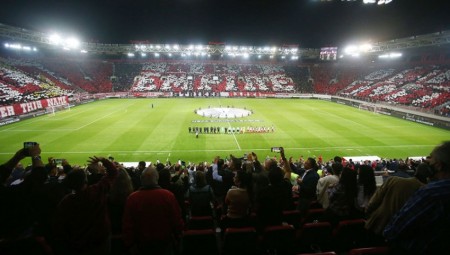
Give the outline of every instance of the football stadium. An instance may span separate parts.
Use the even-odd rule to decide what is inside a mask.
[[[0,13],[0,156],[1,196],[7,209],[0,211],[0,254],[321,254],[436,254],[450,249],[444,238],[449,234],[450,166],[450,32],[449,19],[442,19],[439,29],[425,28],[425,24],[444,15],[444,6],[377,0],[287,2],[283,4],[231,3],[228,7],[198,0],[147,4],[113,4],[83,5],[74,1],[49,6],[46,13],[38,3],[20,6],[9,2]],[[114,8],[125,17],[133,17],[141,23],[112,23],[121,33],[109,29],[96,39],[80,39],[66,26],[73,17],[93,21],[90,12],[95,12],[96,25],[82,27],[87,35]],[[355,19],[382,13],[380,26],[362,25],[353,32],[381,38],[350,40],[353,35],[345,29],[319,23],[332,10],[331,23],[339,10]],[[304,14],[318,14],[312,19],[317,29],[327,26],[332,30],[319,37],[317,30],[299,29],[310,36],[295,38],[291,22],[300,22],[290,8]],[[395,30],[395,24],[405,24],[421,7],[436,11],[434,18],[424,17],[423,26],[411,32]],[[232,21],[213,23],[213,37],[206,23],[213,17],[212,9],[235,12],[235,17],[248,16],[248,26]],[[235,26],[249,29],[252,17],[285,14],[271,24],[257,25],[250,31],[226,30]],[[410,15],[400,18],[392,18],[393,9],[410,8]],[[207,39],[190,41],[186,35],[204,34]],[[12,17],[15,12],[30,15],[15,22]],[[154,28],[151,32],[135,30],[142,25]],[[65,9],[77,9],[77,14],[64,13]],[[26,7],[36,9],[36,14],[25,11]],[[58,15],[67,15],[67,20],[58,20]],[[227,15],[217,11],[218,20]],[[151,15],[153,23],[144,23]],[[32,22],[35,17],[46,22]],[[174,19],[163,24],[160,19]],[[336,32],[336,37],[325,37]]]

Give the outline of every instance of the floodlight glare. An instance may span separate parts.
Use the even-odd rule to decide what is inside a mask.
[[[167,55],[170,57],[172,57],[172,54],[170,53]]]
[[[261,55],[258,55],[258,59],[261,59]]]
[[[377,4],[380,5],[385,4],[385,0],[379,0]]]
[[[372,4],[376,3],[376,0],[363,0],[363,3],[366,4]]]
[[[174,45],[173,47],[176,51],[177,49],[178,51],[179,47],[178,45]]]
[[[86,54],[87,52],[87,51],[83,49],[84,50],[80,50],[81,53]]]
[[[385,4],[391,3],[393,1],[391,0],[385,0]]]
[[[146,57],[147,56],[146,53],[142,52],[141,55],[141,57]]]
[[[161,55],[159,53],[155,53],[154,55],[155,57],[159,57]]]
[[[364,44],[359,47],[360,49],[360,51],[362,51],[366,52],[372,49],[372,45],[370,44]]]
[[[73,37],[69,38],[65,41],[65,46],[70,49],[74,49],[78,48],[80,44],[79,40]]]
[[[249,58],[249,54],[248,53],[244,53],[243,56],[246,60],[247,59]]]
[[[134,57],[136,55],[133,53],[127,53],[127,56],[130,57]]]
[[[49,41],[50,43],[55,45],[59,45],[62,41],[61,37],[57,34],[52,34],[51,36],[50,34]]]
[[[350,45],[345,48],[344,49],[344,53],[349,54],[351,54],[357,51],[357,47],[353,45]]]
[[[157,45],[156,48],[159,49],[162,47],[159,45]]]
[[[231,50],[231,47],[230,46],[226,46],[225,49],[227,51]]]

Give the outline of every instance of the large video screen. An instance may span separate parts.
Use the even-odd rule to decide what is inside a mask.
[[[322,47],[320,50],[320,60],[327,61],[333,61],[337,60],[337,52],[338,48],[336,47]]]

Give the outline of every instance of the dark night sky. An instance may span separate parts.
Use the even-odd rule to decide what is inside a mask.
[[[0,0],[0,23],[16,26],[47,33],[58,30],[62,34],[77,35],[83,41],[95,41],[103,43],[128,43],[132,41],[147,41],[151,43],[177,43],[181,44],[219,42],[229,44],[250,45],[291,44],[303,47],[339,46],[346,43],[370,40],[375,42],[441,31],[450,29],[450,0],[396,0],[385,6],[363,5],[361,0],[354,2],[343,2],[336,0],[329,2],[321,2],[317,0]]]

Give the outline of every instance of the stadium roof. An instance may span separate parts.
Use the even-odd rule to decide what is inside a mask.
[[[0,23],[45,33],[60,32],[78,36],[83,42],[95,42],[105,44],[129,44],[133,42],[145,42],[151,44],[207,44],[211,42],[233,45],[297,45],[301,48],[319,48],[325,46],[340,46],[355,41],[368,41],[374,43],[438,32],[450,29],[449,1],[428,0],[424,1],[396,0],[384,5],[372,4],[363,4],[363,0],[236,0],[219,1],[211,0],[70,0],[61,1],[44,0],[17,0],[2,2],[0,10]]]

